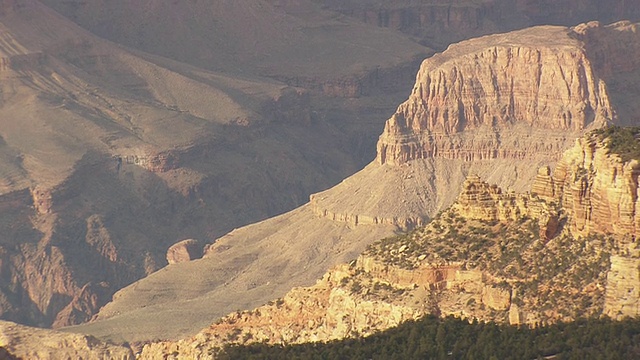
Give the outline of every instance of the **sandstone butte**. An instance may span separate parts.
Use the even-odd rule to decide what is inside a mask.
[[[532,185],[531,191],[523,194],[504,192],[496,185],[490,185],[474,175],[468,177],[456,202],[425,228],[408,236],[376,243],[350,264],[341,264],[329,271],[314,286],[294,288],[282,298],[252,310],[231,313],[192,337],[175,342],[152,343],[144,347],[140,358],[201,359],[211,358],[217,348],[224,345],[263,342],[274,344],[332,340],[371,334],[430,313],[518,324],[546,323],[560,320],[569,321],[578,316],[604,314],[615,319],[640,315],[639,273],[640,255],[637,237],[640,233],[640,215],[634,211],[638,202],[640,163],[638,159],[624,161],[607,147],[607,141],[598,135],[591,133],[578,139],[573,147],[566,151],[551,175],[548,167],[541,168]],[[446,240],[436,239],[426,247],[420,244],[424,237],[445,236],[447,225],[449,234],[478,234],[485,232],[491,238],[500,238],[499,256],[475,259],[473,249],[461,259],[438,249],[438,243]],[[534,262],[530,257],[547,257],[563,266],[557,269],[528,269],[514,270],[521,259]],[[516,232],[515,243],[508,243],[511,232],[509,223],[518,228],[530,228],[530,232]],[[455,253],[475,241],[480,246],[480,237],[453,245]],[[496,245],[481,245],[477,253],[494,253]],[[532,277],[536,278],[536,291],[527,291]],[[492,263],[507,259],[505,263],[492,267]],[[489,234],[495,228],[501,229],[500,234]]]
[[[541,167],[553,166],[580,135],[587,130],[605,125],[635,123],[636,117],[621,118],[617,114],[634,114],[632,102],[625,101],[626,97],[639,92],[637,83],[630,80],[619,86],[621,79],[638,79],[640,56],[640,41],[636,24],[621,22],[609,25],[593,22],[574,27],[544,26],[464,41],[423,62],[410,96],[387,122],[379,141],[377,160],[331,189],[311,196],[309,203],[295,210],[265,221],[234,230],[208,247],[203,259],[171,265],[116,293],[112,302],[103,307],[93,323],[67,329],[117,341],[147,341],[156,338],[176,339],[197,332],[225,314],[238,310],[254,308],[284,294],[295,286],[310,286],[330,268],[354,259],[376,240],[421,225],[454,202],[468,174],[475,173],[484,180],[509,190],[522,191],[527,190]],[[500,297],[488,291],[487,298]]]

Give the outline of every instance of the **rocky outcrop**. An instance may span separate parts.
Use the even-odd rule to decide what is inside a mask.
[[[399,267],[391,266],[391,267],[375,258],[361,255],[357,261],[358,268],[376,278],[394,285],[394,287],[405,288],[412,288],[415,286],[422,286],[428,289],[443,289],[450,285],[451,282],[456,282],[460,273],[462,263],[434,264],[425,264],[413,269],[404,269]],[[404,252],[406,248],[401,247],[395,252],[400,253]]]
[[[549,166],[545,166],[540,168],[531,186],[531,194],[547,199],[553,199],[555,196],[555,192],[553,179],[551,175],[551,170]]]
[[[452,206],[458,213],[467,218],[480,219],[488,221],[515,221],[526,217],[536,219],[540,225],[539,236],[544,239],[549,239],[556,235],[561,215],[560,210],[556,204],[538,200],[536,195],[532,193],[520,194],[510,193],[504,194],[500,188],[495,185],[491,185],[481,180],[478,176],[472,175],[465,180],[462,191],[456,203]],[[541,169],[539,175],[534,184],[540,183],[545,179],[546,167]]]
[[[328,340],[368,334],[385,329],[404,319],[412,319],[429,313],[522,324],[570,320],[580,316],[604,314],[616,318],[639,315],[640,311],[638,251],[627,230],[614,230],[619,218],[589,215],[590,227],[579,228],[585,213],[575,210],[574,200],[576,195],[574,183],[583,184],[580,203],[596,197],[602,203],[609,201],[604,195],[587,197],[591,188],[612,193],[611,201],[624,204],[620,194],[635,194],[637,188],[628,187],[629,179],[638,179],[626,167],[637,164],[637,160],[622,161],[619,154],[607,146],[615,129],[593,131],[576,142],[574,147],[566,152],[553,173],[546,167],[541,167],[529,193],[504,192],[497,186],[491,185],[474,175],[468,176],[454,205],[437,216],[426,226],[402,236],[384,239],[372,245],[354,261],[334,268],[312,287],[293,289],[283,298],[254,310],[231,314],[190,339],[151,344],[144,348],[143,359],[174,353],[180,358],[196,357],[225,344],[258,342],[291,343]],[[588,183],[583,182],[584,168],[589,169]],[[601,206],[590,203],[585,207],[597,209]]]
[[[39,188],[37,187],[33,189],[32,188],[31,192],[33,199],[33,204],[37,212],[41,214],[46,214],[51,212],[52,202],[52,195],[50,190]]]
[[[145,345],[140,355],[140,359],[153,359],[173,354],[178,359],[202,359],[211,358],[217,347],[231,343],[241,344],[259,342],[274,344],[332,340],[358,335],[368,335],[377,329],[395,326],[403,321],[417,318],[420,313],[409,306],[385,302],[378,299],[365,299],[340,285],[342,280],[353,274],[353,270],[346,266],[341,266],[328,273],[311,288],[294,288],[284,297],[250,311],[238,312],[228,315],[193,337],[176,342],[162,342]]]
[[[607,147],[607,140],[603,140],[597,135],[593,135],[576,140],[576,145],[565,153],[564,157],[559,161],[553,174],[553,181],[555,197],[558,202],[562,203],[563,207],[570,218],[572,232],[577,235],[585,235],[591,233],[610,233],[637,237],[640,233],[640,217],[637,213],[638,203],[638,178],[640,174],[640,164],[638,160],[622,161],[619,155],[611,152]]]
[[[11,355],[19,359],[40,359],[44,360],[65,359],[100,359],[131,360],[135,359],[131,349],[121,346],[103,343],[93,337],[89,336],[59,332],[55,331],[29,327],[6,321],[0,321],[0,348],[4,348]],[[0,357],[5,358],[0,351]]]
[[[561,0],[555,1],[533,0],[487,0],[468,2],[445,0],[436,0],[417,2],[400,2],[391,0],[371,2],[331,0],[321,0],[323,4],[340,12],[370,24],[399,30],[416,38],[421,42],[437,49],[445,47],[450,43],[490,33],[505,32],[535,25],[547,24],[572,25],[587,21],[597,20],[608,23],[623,19],[640,20],[640,11],[635,1],[613,0],[607,3],[579,0]]]
[[[640,313],[640,258],[623,256],[611,256],[611,267],[607,277],[605,300],[604,309],[604,314],[614,319],[621,319],[625,317],[637,317]]]
[[[71,326],[89,321],[104,303],[106,298],[110,297],[111,291],[110,287],[107,283],[103,282],[97,284],[89,283],[84,286],[80,291],[76,293],[70,303],[63,309],[57,313],[56,318],[53,322],[52,328],[61,328],[67,326]]]
[[[565,152],[562,158],[557,164],[552,175],[549,167],[541,167],[533,182],[530,193],[518,195],[512,194],[503,194],[500,188],[482,181],[476,176],[471,176],[465,181],[461,195],[454,206],[463,216],[489,220],[513,220],[525,216],[541,220],[541,232],[546,232],[545,237],[549,238],[559,226],[559,211],[568,218],[571,231],[574,236],[585,236],[589,234],[613,234],[635,239],[639,234],[640,218],[637,213],[640,169],[640,162],[634,159],[623,161],[620,154],[613,152],[608,146],[611,139],[603,135],[607,131],[601,130],[577,139],[574,146]]]
[[[425,216],[418,215],[409,217],[402,217],[400,216],[390,217],[361,214],[337,213],[330,209],[325,208],[322,206],[321,195],[317,194],[312,194],[310,197],[310,205],[314,213],[317,217],[330,219],[330,220],[349,224],[350,226],[367,225],[391,225],[406,230],[424,225],[429,219]]]
[[[199,241],[194,239],[186,239],[176,243],[170,247],[167,251],[166,259],[169,264],[173,264],[190,261],[196,259],[201,258],[203,254],[203,248]]]
[[[511,302],[511,293],[510,289],[503,289],[495,286],[489,285],[485,285],[483,289],[482,296],[482,302],[492,309],[500,311],[510,310]]]
[[[401,164],[414,159],[434,158],[461,159],[467,161],[486,159],[527,159],[545,152],[559,155],[567,145],[567,138],[574,137],[588,127],[600,126],[615,117],[605,82],[603,78],[606,59],[601,59],[586,50],[589,46],[602,49],[595,44],[588,44],[590,37],[582,36],[585,28],[537,27],[503,35],[494,35],[453,44],[447,50],[424,61],[420,69],[410,98],[402,104],[387,123],[378,143],[378,163]],[[624,34],[633,32],[633,27],[618,23],[609,27],[595,27],[594,32],[615,30]],[[629,35],[629,45],[624,42],[610,42],[608,46],[620,51],[640,41]],[[630,67],[638,67],[634,62]]]

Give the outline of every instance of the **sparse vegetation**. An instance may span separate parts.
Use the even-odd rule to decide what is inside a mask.
[[[594,130],[594,134],[598,137],[599,140],[605,140],[607,145],[607,149],[612,153],[618,154],[624,162],[634,159],[640,160],[640,127],[626,127],[613,126]]]
[[[408,233],[379,241],[368,248],[364,255],[374,257],[381,263],[408,270],[445,263],[459,263],[464,269],[485,271],[495,278],[495,286],[504,290],[513,290],[517,297],[514,301],[522,308],[537,312],[542,309],[544,319],[551,321],[574,318],[578,314],[600,314],[604,305],[604,289],[610,254],[616,251],[616,243],[611,236],[595,235],[576,239],[565,230],[552,239],[544,240],[540,237],[541,229],[538,220],[523,216],[514,221],[504,222],[470,219],[455,221],[462,218],[452,208],[443,212],[428,225]],[[505,314],[501,313],[492,319],[497,320]],[[452,223],[445,226],[448,218]]]

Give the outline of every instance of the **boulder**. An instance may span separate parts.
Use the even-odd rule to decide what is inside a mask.
[[[203,249],[198,240],[192,239],[185,239],[174,244],[168,249],[166,257],[169,264],[172,264],[190,261],[196,259],[201,258],[203,254],[202,249]]]

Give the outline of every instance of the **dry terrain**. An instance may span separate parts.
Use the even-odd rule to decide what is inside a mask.
[[[175,342],[152,343],[144,347],[141,358],[157,358],[164,355],[172,359],[209,358],[223,345],[262,342],[272,344],[326,341],[368,335],[429,314],[440,316],[451,315],[483,321],[533,325],[605,315],[617,319],[640,314],[639,278],[640,252],[636,237],[640,232],[640,217],[636,212],[640,149],[637,137],[640,128],[634,128],[633,132],[620,131],[591,133],[580,139],[560,160],[552,175],[546,167],[541,169],[532,184],[531,192],[520,194],[505,191],[474,176],[467,177],[460,195],[451,207],[441,212],[427,225],[401,236],[393,236],[374,243],[355,260],[336,266],[310,287],[295,287],[283,297],[251,310],[232,313],[220,319],[194,336]],[[627,141],[622,147],[619,139]]]
[[[202,324],[234,310],[248,309],[283,295],[290,287],[311,285],[329,267],[356,257],[357,252],[381,237],[422,224],[456,199],[468,174],[474,173],[505,188],[521,191],[527,190],[541,167],[554,164],[583,131],[610,123],[626,123],[616,116],[619,107],[617,93],[608,89],[609,69],[621,69],[627,76],[638,69],[637,57],[593,56],[603,44],[608,44],[607,54],[638,50],[637,25],[624,22],[608,26],[597,23],[584,24],[573,28],[545,26],[461,42],[423,62],[411,95],[388,121],[379,142],[377,160],[330,190],[312,195],[310,203],[278,217],[235,230],[217,240],[206,252],[202,260],[172,265],[118,292],[112,301],[101,310],[94,322],[69,330],[88,333],[118,341],[140,341],[195,333]],[[619,64],[631,58],[625,68]],[[591,39],[610,39],[601,43]],[[530,73],[538,69],[537,78]]]
[[[429,50],[392,31],[358,23],[346,17],[325,12],[304,22],[306,11],[298,17],[281,13],[288,29],[301,36],[325,27],[328,32],[312,36],[304,66],[319,69],[314,78],[319,87],[296,87],[277,79],[281,76],[296,76],[298,69],[279,66],[280,75],[267,78],[268,72],[254,69],[251,64],[230,61],[244,68],[224,72],[204,69],[101,39],[36,0],[0,1],[0,279],[0,317],[33,325],[58,327],[85,322],[122,287],[165,266],[167,249],[174,243],[187,238],[198,239],[202,246],[236,227],[287,211],[307,201],[309,193],[328,188],[372,159],[375,136],[398,99],[397,89],[406,94],[417,63]],[[366,53],[341,51],[345,57],[323,53],[330,49],[344,49],[345,43],[356,48],[380,49]],[[330,56],[341,74],[320,69]],[[287,56],[297,45],[274,49],[274,56]],[[215,15],[229,19],[233,8],[216,9]],[[268,11],[261,26],[272,24]],[[268,29],[256,28],[255,32],[266,36]],[[368,69],[375,69],[375,80]]]
[[[375,240],[422,225],[455,200],[470,172],[507,189],[525,190],[541,166],[553,165],[580,134],[605,124],[637,124],[639,117],[640,44],[635,23],[604,24],[623,19],[638,20],[639,0],[591,1],[586,0],[538,1],[476,0],[390,1],[270,0],[210,1],[0,0],[0,318],[41,327],[62,327],[94,321],[71,330],[119,342],[186,337],[231,311],[250,309],[282,296],[294,286],[310,285],[331,267],[353,259]],[[523,28],[535,24],[557,24],[484,37],[449,45],[462,39]],[[580,21],[603,20],[575,26]]]

